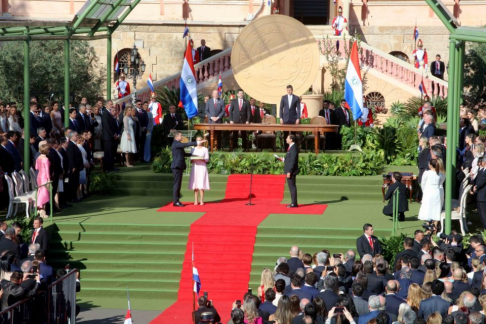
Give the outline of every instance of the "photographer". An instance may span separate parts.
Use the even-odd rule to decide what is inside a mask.
[[[26,289],[21,286],[24,279],[24,274],[20,271],[16,271],[11,274],[10,281],[4,280],[1,281],[1,285],[3,290],[2,303],[2,310],[6,309],[11,305],[28,297],[35,295],[39,287],[40,283],[40,275],[37,273],[33,274],[35,277],[35,284],[31,290]]]
[[[398,201],[398,213],[399,211],[398,220],[403,222],[405,219],[405,212],[409,210],[408,207],[407,193],[406,195],[407,190],[406,186],[401,181],[403,175],[399,172],[393,172],[392,177],[391,175],[392,184],[389,186],[385,196],[385,200],[389,200],[388,204],[383,209],[383,214],[389,216],[393,216],[393,212],[394,208],[393,204],[394,202],[393,196],[394,192],[398,189],[399,190]]]
[[[198,308],[194,313],[193,311],[193,320],[194,318],[196,324],[200,323],[201,321],[201,317],[202,313],[212,313],[212,319],[211,323],[219,322],[222,320],[221,319],[216,309],[212,306],[212,301],[208,300],[206,296],[201,296],[203,297],[199,297],[198,302],[199,307]]]
[[[443,233],[438,234],[439,238],[440,238],[437,245],[432,239],[431,242],[434,246],[438,246],[441,250],[446,251],[446,262],[451,262],[456,261],[463,265],[467,264],[467,260],[464,251],[462,242],[463,238],[461,234],[459,234],[455,231],[451,231],[450,235],[446,235]]]

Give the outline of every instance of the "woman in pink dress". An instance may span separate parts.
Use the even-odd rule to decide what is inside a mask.
[[[41,187],[40,186],[45,184],[50,181],[50,163],[47,156],[49,152],[49,148],[48,144],[44,142],[44,144],[40,143],[39,150],[40,156],[36,159],[35,168],[38,172],[37,179],[38,190],[37,199],[37,206],[39,210],[39,215],[44,218],[48,217],[45,210],[45,204],[49,202],[50,198],[48,187],[45,186]]]
[[[195,201],[194,205],[198,205],[198,196],[200,196],[200,205],[204,205],[204,191],[210,189],[209,183],[208,172],[206,164],[209,160],[209,156],[208,149],[202,146],[201,142],[203,139],[200,135],[196,139],[200,144],[195,147],[191,150],[191,156],[200,157],[202,159],[191,160],[192,166],[189,182],[189,189],[194,190],[195,197]]]

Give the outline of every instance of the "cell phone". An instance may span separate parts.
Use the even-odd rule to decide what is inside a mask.
[[[241,308],[241,300],[236,300],[235,304],[236,304],[238,308]]]
[[[344,307],[335,307],[334,313],[337,314],[342,314],[344,309]]]
[[[34,274],[37,273],[37,266],[33,266],[32,269],[32,271]]]
[[[341,258],[341,254],[333,254],[333,257],[336,258]]]
[[[252,294],[252,288],[248,288],[248,293],[251,294]]]
[[[326,270],[331,271],[332,271],[336,268],[333,266],[328,266],[327,265]]]
[[[208,296],[208,292],[204,292],[204,296],[207,300]]]

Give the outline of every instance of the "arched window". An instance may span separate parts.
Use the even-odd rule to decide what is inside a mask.
[[[381,93],[377,92],[371,92],[365,96],[366,102],[368,108],[372,108],[375,111],[382,111],[385,107],[385,99],[383,95]]]
[[[119,68],[119,70],[121,74],[124,70],[125,65],[126,66],[130,67],[130,58],[131,50],[130,48],[126,48],[121,50],[115,55],[114,60],[113,66],[115,66],[116,59],[118,56]],[[115,72],[115,80],[119,79],[119,74]],[[133,71],[131,70],[133,69],[129,69],[129,75],[131,75]],[[140,63],[142,60],[139,52],[138,57],[140,59]]]
[[[404,53],[399,51],[392,51],[394,52],[390,52],[389,54],[402,60],[408,63],[410,63],[408,56]]]

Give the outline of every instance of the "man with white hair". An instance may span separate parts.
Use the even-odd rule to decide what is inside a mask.
[[[292,276],[298,268],[304,268],[302,261],[298,258],[300,250],[298,246],[292,246],[290,251],[289,252],[291,257],[287,261],[288,266],[289,264],[290,273],[289,271],[289,276],[292,277]]]
[[[368,302],[369,313],[365,315],[359,316],[358,324],[366,324],[371,320],[377,317],[380,312],[380,308],[382,307],[381,303],[380,296],[373,295],[369,297]]]
[[[315,266],[314,271],[316,274],[318,279],[319,279],[324,271],[325,271],[326,267],[325,265],[327,260],[328,256],[325,252],[319,252],[316,257],[318,263],[316,267]]]
[[[27,258],[24,259],[20,261],[20,264],[22,264],[26,261],[33,261],[34,259],[35,254],[40,248],[40,244],[38,243],[34,243],[36,244],[30,244],[28,247],[28,254]]]
[[[299,303],[300,308],[300,312],[292,321],[292,323],[303,323],[303,320],[305,316],[305,309],[306,305],[310,303],[310,300],[306,298],[304,298],[300,300],[300,305]]]
[[[351,249],[347,251],[345,255],[345,260],[344,265],[348,273],[352,273],[352,268],[355,262],[355,254],[354,250]]]
[[[21,269],[23,273],[30,273],[32,266],[32,262],[27,260],[27,261],[22,262],[21,265]]]
[[[396,294],[396,296],[405,300],[407,299],[408,295],[409,286],[412,284],[411,280],[412,272],[411,268],[406,266],[407,267],[403,267],[400,271],[400,278],[398,281],[400,285],[401,289]]]

